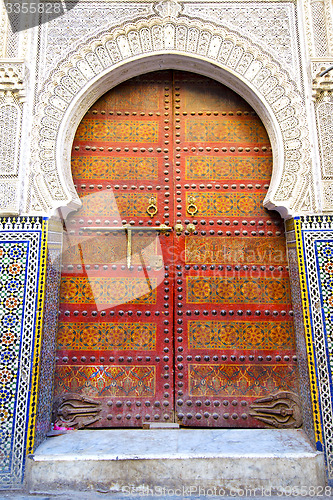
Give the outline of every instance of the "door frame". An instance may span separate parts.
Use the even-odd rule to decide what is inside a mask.
[[[179,69],[210,77],[231,88],[243,97],[254,109],[263,123],[269,135],[273,152],[273,172],[270,186],[264,203],[266,208],[277,210],[284,219],[301,214],[305,197],[311,214],[319,210],[319,206],[313,180],[320,182],[319,173],[308,168],[311,156],[309,130],[303,98],[293,79],[270,54],[240,35],[214,26],[184,19],[175,19],[170,24],[164,19],[153,18],[150,22],[139,21],[124,28],[115,28],[110,33],[95,37],[77,50],[69,54],[57,67],[44,84],[35,121],[39,136],[33,145],[33,157],[39,157],[34,187],[37,198],[41,201],[45,215],[56,216],[59,208],[65,214],[81,206],[71,178],[70,161],[71,147],[76,129],[85,113],[96,100],[107,91],[126,80],[144,73],[165,69]],[[33,201],[27,198],[28,212],[34,213]],[[190,40],[195,34],[196,40],[191,45]],[[224,53],[224,45],[228,46],[228,54]]]
[[[131,33],[140,32],[143,24],[139,24],[130,31],[115,35],[122,37],[123,46],[118,45],[119,58],[112,65],[94,72],[88,67],[89,54],[92,58],[106,50],[109,39],[95,41],[73,55],[73,63],[66,60],[54,74],[53,86],[41,106],[38,120],[47,115],[47,107],[58,105],[59,122],[55,124],[56,132],[49,141],[47,147],[53,142],[54,160],[54,171],[51,160],[47,162],[49,171],[38,175],[36,179],[36,191],[43,194],[47,215],[57,219],[60,211],[62,217],[81,206],[71,177],[70,162],[72,142],[78,125],[86,112],[95,101],[107,91],[126,80],[145,73],[165,69],[178,69],[207,76],[231,88],[238,93],[254,108],[267,130],[273,150],[273,172],[270,186],[264,204],[266,208],[277,210],[284,219],[296,216],[308,186],[308,177],[303,175],[301,166],[304,159],[304,153],[300,156],[298,173],[292,173],[291,168],[295,168],[297,161],[291,167],[286,160],[286,154],[291,143],[286,140],[286,131],[283,127],[283,118],[279,112],[281,107],[302,120],[301,96],[275,61],[267,54],[260,53],[257,48],[239,37],[233,40],[234,48],[240,47],[252,57],[244,74],[239,73],[230,64],[219,62],[217,53],[203,56],[197,48],[193,53],[189,48],[179,51],[173,49],[151,50],[149,55],[142,49],[133,55],[131,37]],[[310,416],[315,408],[310,399],[309,376],[307,365],[304,361],[308,355],[304,350],[304,339],[298,344],[298,359],[302,360],[300,385],[305,388],[301,402],[304,413]],[[65,84],[64,78],[70,79],[75,77],[77,68],[81,69],[81,80],[77,80],[75,89],[71,88],[71,94],[62,110],[59,96]],[[294,142],[300,151],[303,147],[302,139],[307,141],[306,133],[299,123],[294,129],[297,136],[302,138]],[[291,284],[293,289],[293,305],[297,306],[300,293],[298,277],[294,277]],[[312,417],[305,419],[305,429],[313,442]],[[301,318],[296,327],[296,335],[303,339],[305,335]],[[274,103],[270,96],[274,90],[282,89],[282,95]],[[263,82],[273,78],[272,87],[264,94]],[[289,188],[283,191],[282,187],[287,179]],[[146,29],[152,31],[154,27],[147,25]],[[41,158],[48,158],[47,154],[41,154]],[[215,35],[211,32],[211,44]],[[181,26],[188,31],[190,26]],[[52,394],[51,387],[46,389]],[[55,231],[60,235],[60,228]],[[41,135],[44,127],[40,127]],[[260,81],[260,74],[264,80]]]

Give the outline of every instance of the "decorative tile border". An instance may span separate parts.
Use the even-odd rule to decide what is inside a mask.
[[[62,234],[63,228],[60,222],[50,220],[48,223],[48,238],[45,301],[44,300],[43,334],[41,350],[39,380],[43,382],[39,384],[38,402],[34,445],[34,449],[43,442],[50,429],[53,399],[53,393],[56,345],[56,340],[58,329],[59,295],[61,272],[62,240]]]
[[[1,257],[0,300],[1,305],[0,316],[0,371],[1,375],[0,386],[0,432],[1,448],[0,488],[20,488],[23,478],[26,452],[32,452],[34,439],[38,389],[39,362],[41,345],[43,304],[44,298],[46,254],[46,230],[47,222],[44,218],[8,217],[0,220],[0,253]]]
[[[299,264],[304,323],[308,357],[308,362],[311,392],[313,417],[317,447],[325,452],[328,482],[333,486],[333,418],[332,395],[332,377],[331,368],[333,361],[331,315],[333,314],[333,294],[329,286],[333,285],[333,233],[333,216],[307,216],[295,219],[296,238]]]
[[[48,314],[48,305],[56,299],[59,282],[59,260],[55,266],[50,266],[50,259],[54,261],[61,254],[61,241],[57,240],[49,251],[49,278],[53,279],[54,287],[50,290],[44,307],[44,298],[47,263],[47,220],[40,218],[19,218],[11,217],[0,220],[0,256],[1,260],[0,297],[1,304],[0,319],[1,326],[0,369],[0,427],[1,453],[0,488],[20,488],[22,484],[26,453],[34,452],[34,445],[42,441],[48,429],[52,380],[51,369],[44,397],[41,392],[39,377],[45,367],[53,363],[53,335],[44,343],[48,329],[45,323],[42,354],[42,321],[49,315],[49,322],[55,332],[54,307]],[[333,486],[333,418],[332,395],[333,337],[332,319],[333,311],[333,216],[309,216],[295,219],[295,228],[308,364],[315,435],[318,449],[323,449],[326,457],[328,481]]]

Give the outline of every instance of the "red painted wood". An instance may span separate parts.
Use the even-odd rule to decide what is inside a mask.
[[[139,427],[150,422],[176,422],[188,426],[233,427],[263,427],[263,423],[251,416],[250,404],[256,399],[282,390],[297,392],[297,370],[283,224],[278,214],[266,211],[262,205],[270,181],[272,156],[268,137],[257,115],[239,96],[219,83],[197,75],[170,71],[150,74],[130,80],[107,93],[88,111],[76,133],[72,155],[73,178],[84,206],[66,221],[66,227],[55,392],[58,405],[73,393],[90,398],[97,406],[83,417],[58,418],[62,423],[87,424],[91,427]],[[127,237],[125,231],[89,232],[82,227],[157,227],[163,223],[169,225],[182,224],[185,230],[166,234],[132,230],[132,266],[127,268]],[[157,214],[151,218],[146,211],[152,195],[157,201]],[[190,194],[198,211],[191,215]],[[79,401],[80,410],[89,403]]]

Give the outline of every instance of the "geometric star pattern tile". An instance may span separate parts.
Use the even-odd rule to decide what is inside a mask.
[[[33,432],[29,432],[29,423],[34,423],[37,391],[37,376],[38,364],[32,363],[32,359],[38,360],[39,343],[41,324],[41,307],[43,299],[43,284],[41,268],[44,264],[45,242],[45,223],[42,218],[30,218],[2,218],[0,225],[0,387],[0,486],[4,488],[20,486],[23,478],[26,451],[32,452]]]

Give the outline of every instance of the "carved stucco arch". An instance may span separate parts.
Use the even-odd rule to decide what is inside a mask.
[[[269,134],[273,150],[273,173],[270,187],[265,200],[265,206],[279,211],[284,218],[313,210],[313,183],[310,165],[309,145],[304,106],[299,92],[289,76],[270,55],[248,40],[223,28],[185,18],[171,19],[152,18],[148,21],[129,24],[91,41],[72,54],[57,67],[41,91],[36,120],[38,133],[34,141],[33,185],[28,201],[27,210],[31,213],[53,214],[60,208],[65,213],[79,207],[80,203],[72,181],[70,164],[71,148],[76,129],[87,110],[105,92],[120,83],[134,76],[159,69],[180,69],[195,72],[213,78],[230,87],[244,97],[258,113]]]

